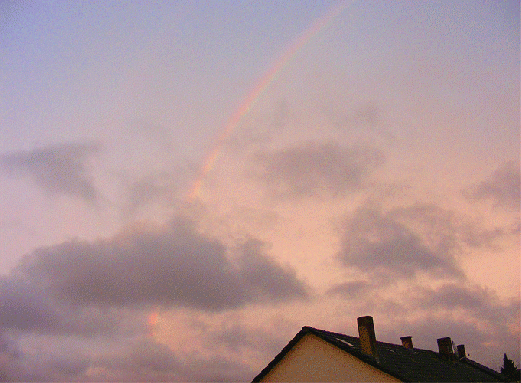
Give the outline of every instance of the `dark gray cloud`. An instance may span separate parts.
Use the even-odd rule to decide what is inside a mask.
[[[492,200],[496,206],[503,207],[519,211],[521,198],[520,183],[521,185],[520,169],[519,164],[514,161],[508,161],[493,172],[489,178],[467,190],[463,192],[468,198],[481,200],[485,199]]]
[[[487,290],[480,288],[475,288],[471,290],[461,285],[453,284],[446,284],[434,290],[426,290],[422,291],[421,296],[417,301],[419,305],[425,308],[436,307],[450,309],[461,308],[475,310],[489,304],[491,300],[490,294]]]
[[[334,143],[323,143],[309,142],[302,145],[271,152],[267,152],[257,155],[256,160],[258,167],[258,177],[263,180],[272,193],[278,197],[342,196],[350,192],[356,191],[361,188],[371,172],[384,162],[384,154],[377,149],[366,146],[356,146],[349,148],[344,148]]]
[[[142,209],[150,205],[168,203],[171,207],[178,192],[179,175],[176,179],[173,175],[165,172],[161,172],[156,174],[150,174],[128,183],[126,193],[127,201],[122,210],[122,215],[127,218],[132,217],[139,214]]]
[[[279,265],[273,260],[265,255],[264,243],[255,239],[250,239],[240,247],[240,252],[241,256],[238,260],[238,264],[241,276],[245,283],[245,289],[250,296],[263,300],[272,301],[284,300],[288,297],[304,297],[308,295],[304,284],[299,281],[294,270],[289,268],[284,268]]]
[[[167,346],[157,342],[152,338],[142,338],[131,341],[126,344],[124,349],[120,350],[116,353],[107,353],[92,362],[92,366],[102,373],[98,376],[88,377],[95,380],[105,380],[108,376],[113,378],[109,380],[122,381],[177,381],[181,379],[184,367],[171,350]]]
[[[460,309],[469,312],[470,316],[498,324],[501,323],[505,324],[519,316],[519,298],[508,303],[504,303],[496,294],[489,290],[478,286],[466,286],[461,284],[449,283],[441,286],[435,289],[420,289],[415,300],[417,306],[424,309],[445,309],[453,311]]]
[[[233,352],[240,352],[244,350],[252,350],[261,351],[267,354],[276,354],[284,345],[287,340],[281,336],[279,328],[274,328],[269,331],[263,329],[246,327],[234,322],[227,323],[223,328],[219,328],[214,334],[208,334],[209,341],[223,346],[227,349]]]
[[[186,359],[180,357],[171,349],[165,345],[157,342],[151,337],[130,342],[125,349],[115,353],[108,353],[92,363],[93,369],[100,371],[99,376],[82,376],[83,380],[96,381],[106,381],[108,376],[110,381],[130,381],[134,382],[149,381],[178,381],[185,382],[189,381],[200,382],[237,381],[249,381],[255,374],[247,364],[235,362],[224,355],[205,358],[201,355],[195,354]]]
[[[497,368],[505,351],[515,360],[519,360],[520,355],[519,346],[519,334],[515,328],[519,326],[520,308],[521,303],[519,297],[504,301],[491,291],[479,286],[471,286],[460,283],[447,283],[435,288],[418,287],[411,290],[402,310],[402,315],[398,314],[393,322],[392,329],[386,334],[387,340],[396,342],[400,336],[412,335],[416,347],[431,349],[437,350],[436,339],[443,337],[450,336],[456,344],[464,343],[471,358],[475,355],[486,356],[487,360],[477,360],[489,366]],[[410,312],[415,312],[415,317],[408,317],[405,313]]]
[[[90,362],[89,358],[76,352],[72,353],[56,353],[54,350],[46,354],[36,357],[31,353],[27,353],[21,361],[16,379],[16,381],[76,381],[82,379],[90,366]]]
[[[444,209],[434,204],[417,203],[410,206],[398,208],[394,209],[389,213],[393,218],[410,226],[415,228],[424,234],[429,243],[441,252],[453,253],[455,251],[461,251],[464,245],[476,248],[496,248],[498,239],[515,234],[515,225],[511,225],[503,227],[487,228],[482,226],[481,222],[475,220],[471,220],[467,217],[450,210]]]
[[[7,335],[4,330],[0,327],[0,382],[14,381],[18,381],[22,380],[19,374],[20,369],[20,365],[21,353],[13,342]]]
[[[116,343],[106,339],[98,339],[97,344],[82,343],[70,338],[48,338],[40,336],[25,342],[26,353],[18,355],[16,359],[16,371],[9,374],[9,379],[15,381],[167,381],[180,380],[180,372],[185,370],[172,351],[166,346],[149,337],[122,338]],[[31,352],[35,347],[45,349],[46,353],[37,353]]]
[[[77,380],[96,381],[181,381],[209,382],[226,381],[249,381],[255,374],[247,364],[236,362],[224,356],[205,357],[196,353],[188,358],[177,355],[173,350],[151,338],[139,338],[131,340],[115,351],[104,353],[96,358],[92,358],[90,365],[92,373],[78,375]]]
[[[0,167],[14,176],[27,176],[33,179],[43,189],[53,194],[64,194],[81,198],[93,203],[99,196],[86,166],[86,160],[100,150],[100,145],[95,143],[89,144],[66,144],[46,147],[29,151],[22,151],[0,156]]]
[[[191,360],[186,365],[186,369],[187,373],[184,381],[188,380],[198,382],[230,382],[251,381],[258,371],[254,370],[247,364],[227,359],[225,355],[204,359],[197,359]]]
[[[348,268],[362,272],[359,280],[349,281],[332,286],[325,295],[346,297],[359,311],[379,314],[387,318],[392,318],[392,325],[382,333],[381,340],[399,343],[399,336],[413,335],[416,347],[436,349],[436,338],[451,336],[455,342],[467,344],[470,355],[480,355],[488,358],[480,361],[494,367],[505,351],[514,358],[519,358],[519,338],[518,327],[520,312],[519,296],[512,299],[501,299],[492,291],[477,285],[470,285],[463,272],[456,263],[456,254],[463,254],[471,248],[489,246],[495,243],[495,239],[511,234],[512,228],[486,230],[451,211],[445,210],[435,205],[418,203],[413,205],[384,211],[379,206],[367,206],[359,209],[346,220],[338,258]],[[421,279],[412,278],[420,272],[446,282],[436,287],[426,287]],[[389,282],[407,281],[407,287],[396,296],[388,296]]]
[[[464,280],[445,282],[435,287],[427,287],[422,280],[408,281],[393,293],[388,285],[382,284],[356,281],[339,284],[326,293],[349,299],[346,311],[355,317],[361,313],[368,313],[374,316],[378,340],[400,344],[400,336],[412,336],[415,347],[426,349],[438,350],[436,339],[448,336],[457,344],[465,344],[470,357],[476,359],[476,354],[483,358],[477,360],[487,365],[497,368],[504,352],[518,360],[519,356],[519,338],[520,298],[501,299],[495,292]]]
[[[414,347],[438,351],[437,339],[450,336],[455,345],[465,344],[467,356],[472,359],[498,371],[501,364],[504,351],[515,360],[519,360],[519,338],[514,335],[504,331],[493,331],[488,333],[474,324],[475,318],[471,317],[464,319],[455,318],[449,315],[442,317],[435,312],[420,319],[404,321],[397,315],[391,331],[380,332],[382,340],[400,345],[400,336],[412,336]]]
[[[495,248],[496,241],[502,237],[511,235],[516,234],[515,231],[516,230],[515,225],[510,225],[510,227],[489,229],[483,229],[476,226],[466,225],[461,228],[461,237],[464,242],[468,245],[472,247],[478,248],[483,247]]]
[[[428,234],[413,230],[416,216],[401,209],[389,212],[384,212],[375,208],[362,207],[358,209],[355,214],[346,221],[340,250],[337,255],[338,259],[347,267],[353,267],[371,275],[389,278],[397,278],[412,277],[418,272],[424,272],[436,277],[462,277],[463,273],[455,264],[453,251],[455,246],[455,242],[452,236],[442,233],[434,238],[429,238]],[[399,217],[404,215],[408,218]]]
[[[359,298],[369,292],[376,287],[370,283],[366,281],[349,281],[347,282],[339,283],[330,288],[326,293],[326,295],[338,295],[352,299]]]
[[[14,329],[22,331],[50,331],[54,328],[62,326],[62,322],[61,318],[51,303],[47,298],[44,292],[27,283],[20,281],[4,278],[0,279],[0,328],[9,329]]]
[[[103,308],[95,307],[72,306],[66,302],[59,301],[37,281],[22,280],[13,276],[0,279],[0,330],[4,330],[17,333],[47,334],[53,336],[66,336],[91,337],[100,335],[107,336],[119,335],[123,336],[146,332],[145,317],[137,311],[131,313],[122,309],[107,307]],[[133,317],[132,322],[128,320],[129,316]]]
[[[31,340],[23,342],[26,353],[21,352],[17,346],[6,336],[0,336],[0,381],[112,381],[116,382],[127,381],[139,382],[150,381],[249,381],[256,373],[248,364],[235,361],[227,356],[180,355],[167,346],[148,336],[123,337],[117,339],[97,338],[95,344],[88,342],[80,342],[70,337],[46,337],[38,336]],[[46,353],[33,353],[34,348],[44,349]]]
[[[28,381],[95,380],[134,381],[153,380],[188,381],[248,380],[255,375],[250,366],[226,357],[206,356],[176,356],[172,350],[148,337],[147,316],[154,305],[179,308],[185,307],[210,312],[238,308],[251,303],[283,301],[304,298],[309,293],[306,284],[299,280],[292,269],[280,266],[268,256],[263,242],[251,238],[230,251],[221,242],[198,233],[194,222],[179,218],[164,227],[148,230],[138,228],[109,239],[92,242],[72,241],[39,249],[25,256],[17,267],[0,280],[0,334],[13,334],[18,342],[8,342],[8,337],[0,336],[0,377],[5,380],[11,379]],[[244,338],[241,344],[229,345],[230,350],[241,348],[247,350],[263,339],[251,332],[234,335]],[[47,353],[35,359],[35,354],[30,352],[37,345]],[[216,331],[206,335],[217,341],[220,335],[226,339],[227,334]]]
[[[157,177],[147,176],[149,177],[144,177],[139,180],[134,182],[129,188],[129,199],[128,208],[132,211],[134,211],[141,206],[146,204],[163,195],[166,187],[166,185]]]
[[[276,264],[265,254],[260,251],[258,245],[246,245],[235,264],[226,257],[227,249],[222,243],[199,234],[191,222],[180,219],[173,221],[163,229],[154,231],[138,230],[118,236],[110,240],[91,242],[73,241],[50,247],[39,249],[24,258],[15,271],[35,284],[52,293],[58,300],[75,305],[89,305],[124,306],[157,304],[184,306],[208,310],[220,310],[239,307],[250,302],[281,300],[300,298],[307,296],[305,284],[296,278],[293,272]]]

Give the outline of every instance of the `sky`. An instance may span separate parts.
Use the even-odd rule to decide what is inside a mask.
[[[499,371],[505,354],[520,365],[520,44],[519,1],[283,1],[0,1],[0,380],[50,381],[248,381],[261,371],[304,325],[357,336],[356,317],[373,315],[377,340],[400,344],[399,336],[412,336],[415,347],[437,351],[436,338],[450,336],[455,344],[465,344],[469,357]]]

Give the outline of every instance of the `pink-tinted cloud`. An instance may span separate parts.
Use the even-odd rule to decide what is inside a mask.
[[[441,238],[437,244],[433,245],[427,243],[423,237],[412,228],[400,220],[392,213],[387,213],[374,208],[360,208],[346,221],[341,248],[337,255],[341,263],[347,267],[355,268],[370,275],[388,278],[409,278],[420,272],[424,272],[436,277],[462,277],[463,273],[457,265],[451,252],[453,245],[451,238]]]
[[[480,200],[492,200],[495,206],[506,208],[514,210],[519,210],[521,201],[521,190],[520,186],[521,182],[519,162],[509,161],[499,167],[486,179],[469,190],[465,191],[465,194],[468,198]]]
[[[358,146],[345,148],[335,143],[327,143],[309,142],[304,144],[279,150],[258,154],[256,158],[256,164],[259,168],[259,177],[276,197],[285,199],[317,196],[322,197],[329,197],[342,196],[360,189],[371,173],[384,162],[384,154],[377,149],[367,146]]]
[[[86,163],[87,159],[98,152],[100,148],[100,144],[91,143],[87,144],[65,144],[41,148],[28,151],[22,151],[0,156],[0,166],[12,176],[26,176],[32,179],[39,186],[52,194],[64,194],[83,199],[90,202],[94,202],[99,198],[99,194],[89,173]]]
[[[50,247],[39,249],[23,259],[17,270],[35,284],[43,287],[57,298],[75,304],[120,306],[157,304],[186,306],[209,310],[221,310],[240,307],[250,302],[304,298],[307,294],[305,284],[297,278],[294,272],[275,263],[264,253],[258,241],[245,244],[236,264],[228,259],[226,247],[217,240],[200,235],[190,222],[178,219],[171,222],[161,230],[154,232],[144,230],[122,235],[111,240],[93,242],[73,241]]]

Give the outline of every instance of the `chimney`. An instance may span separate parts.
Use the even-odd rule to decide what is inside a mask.
[[[412,349],[413,347],[412,337],[410,336],[406,336],[404,337],[400,337],[400,338],[402,342],[403,347],[407,348],[408,349]]]
[[[374,358],[378,361],[378,358],[376,346],[376,339],[375,335],[373,318],[370,316],[366,316],[364,317],[358,317],[358,326],[359,338],[362,352]]]
[[[458,358],[461,359],[466,358],[466,356],[465,345],[461,344],[462,345],[458,345],[457,348]]]
[[[445,338],[441,338],[437,339],[437,341],[439,349],[439,354],[448,357],[453,357],[452,342],[450,337],[443,337]]]

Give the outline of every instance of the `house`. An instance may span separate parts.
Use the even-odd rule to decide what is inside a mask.
[[[457,347],[457,352],[454,352],[451,339],[447,337],[438,339],[439,352],[414,348],[411,337],[401,337],[402,344],[400,345],[376,341],[373,318],[368,316],[358,318],[359,337],[353,337],[305,326],[262,371],[252,380],[256,382],[279,381],[331,381],[413,382],[489,382],[506,381],[499,373],[467,358],[463,344]]]

